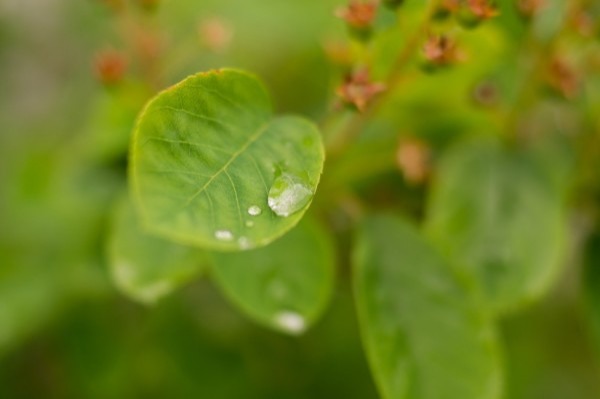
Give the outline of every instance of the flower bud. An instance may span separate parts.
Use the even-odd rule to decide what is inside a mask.
[[[364,2],[357,0],[351,0],[349,4],[336,10],[335,15],[346,22],[351,34],[361,40],[366,40],[370,37],[379,4],[378,0],[371,0]]]
[[[434,36],[430,36],[423,46],[423,54],[425,61],[423,65],[422,65],[425,71],[433,71],[441,67],[445,67],[453,64],[461,58],[457,49],[456,41],[444,35],[436,35]]]
[[[110,86],[117,84],[122,80],[126,70],[127,64],[125,57],[122,53],[111,49],[105,50],[98,53],[95,57],[93,65],[95,74],[98,80],[105,85]]]
[[[370,79],[368,70],[366,68],[362,68],[347,76],[346,77],[344,83],[337,89],[337,94],[341,99],[344,104],[349,105],[361,112],[363,112],[372,101],[375,96],[385,90],[385,85],[380,82],[374,82]]]
[[[496,7],[492,4],[490,0],[464,0],[464,1],[457,14],[459,22],[466,28],[472,28],[477,26],[482,22],[497,16],[499,12]]]

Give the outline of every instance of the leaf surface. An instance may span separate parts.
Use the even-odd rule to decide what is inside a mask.
[[[273,117],[270,100],[263,86],[256,77],[236,70],[219,70],[192,76],[155,97],[147,106],[141,115],[134,134],[131,172],[134,191],[145,225],[153,231],[169,238],[215,250],[233,251],[266,245],[289,230],[300,220],[317,188],[324,162],[324,151],[320,134],[316,127],[307,120],[294,116]],[[272,187],[283,176],[292,176],[287,181],[295,183],[271,192]],[[269,206],[270,202],[276,204],[274,212]],[[250,209],[261,210],[253,215]]]
[[[334,251],[331,239],[318,225],[309,220],[303,220],[300,224],[283,237],[266,247],[245,252],[213,254],[213,273],[216,282],[227,296],[246,314],[262,324],[278,330],[293,334],[300,334],[321,315],[329,301],[332,291],[334,275]]]
[[[117,205],[114,215],[112,229],[108,240],[108,250],[111,274],[116,285],[126,294],[134,299],[144,303],[153,303],[171,292],[181,285],[199,274],[207,262],[205,254],[196,248],[186,247],[150,234],[143,230],[139,223],[130,200],[126,198],[121,200]]]
[[[441,162],[428,207],[426,227],[431,236],[445,253],[479,282],[488,300],[490,307],[498,312],[506,312],[538,298],[547,290],[559,272],[564,248],[564,218],[560,195],[531,159],[522,154],[511,153],[491,143],[467,143],[454,149]]]
[[[415,230],[396,216],[381,215],[368,218],[362,225],[353,258],[355,294],[363,341],[374,377],[384,399],[491,399],[500,397],[500,367],[498,363],[497,344],[487,313],[464,283],[458,279],[449,266]]]

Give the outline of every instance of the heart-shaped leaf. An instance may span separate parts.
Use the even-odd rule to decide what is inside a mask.
[[[139,119],[133,138],[131,175],[135,196],[145,225],[151,230],[172,239],[216,250],[239,250],[266,245],[289,230],[301,219],[315,192],[323,168],[324,152],[320,133],[312,123],[299,117],[287,116],[273,118],[270,100],[261,82],[252,75],[237,70],[218,70],[193,76],[161,93],[149,102]]]
[[[406,223],[394,216],[376,216],[367,219],[362,226],[354,256],[354,282],[360,325],[367,354],[375,380],[384,399],[491,399],[500,397],[501,375],[494,332],[484,307],[479,304],[470,290],[459,280],[445,261]]]
[[[332,291],[334,272],[334,252],[332,240],[315,222],[304,220],[282,238],[265,247],[241,253],[214,253],[213,258],[215,282],[221,287],[223,291],[241,310],[260,323],[278,330],[293,334],[301,333],[320,316],[329,301]]]
[[[478,142],[462,145],[452,150],[440,164],[439,171],[428,209],[426,227],[431,236],[445,253],[476,278],[485,293],[491,308],[499,312],[505,312],[537,298],[547,290],[560,269],[564,246],[564,214],[561,203],[561,196],[532,160],[524,154],[511,153],[492,143]]]
[[[142,229],[129,199],[124,197],[117,205],[114,214],[112,228],[108,243],[108,251],[111,273],[116,285],[126,294],[134,299],[144,303],[153,303],[197,275],[207,263],[206,255],[197,249],[184,246],[150,235]]]

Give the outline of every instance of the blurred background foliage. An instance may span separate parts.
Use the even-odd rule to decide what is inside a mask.
[[[346,3],[340,0],[128,0],[3,0],[0,4],[0,284],[0,397],[13,398],[328,398],[377,398],[359,340],[347,266],[351,215],[361,208],[395,208],[419,221],[424,214],[429,170],[411,169],[405,159],[425,148],[433,164],[448,147],[467,136],[501,137],[531,150],[568,206],[568,255],[556,283],[542,300],[500,322],[508,399],[590,399],[600,397],[600,292],[598,240],[593,238],[584,254],[586,236],[596,229],[600,194],[600,146],[598,116],[600,112],[600,10],[596,2],[549,0],[547,10],[533,21],[522,16],[512,0],[498,0],[500,16],[470,31],[442,19],[428,27],[431,35],[450,31],[464,53],[458,64],[432,74],[424,72],[420,42],[414,56],[401,66],[398,89],[387,93],[386,100],[358,124],[355,141],[339,132],[353,113],[336,107],[335,91],[356,59],[370,64],[373,80],[385,80],[405,43],[417,31],[424,12],[418,2],[407,1],[405,13],[382,12],[376,23],[380,32],[367,53],[363,45],[349,39],[343,22],[333,16],[335,8]],[[336,231],[339,260],[336,293],[324,318],[302,337],[287,337],[253,324],[224,301],[208,278],[197,281],[150,307],[134,303],[114,288],[106,262],[106,237],[112,205],[124,190],[128,137],[137,114],[149,96],[192,73],[224,66],[246,68],[262,77],[273,94],[276,111],[299,113],[322,122],[335,164],[323,174],[323,188],[314,205]]]

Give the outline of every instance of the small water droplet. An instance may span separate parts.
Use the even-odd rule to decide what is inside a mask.
[[[241,237],[238,239],[238,243],[241,249],[248,249],[252,247],[252,244],[250,240],[246,237]]]
[[[222,241],[230,241],[234,239],[232,232],[228,230],[216,230],[214,234],[215,238]]]
[[[259,206],[253,205],[248,208],[248,214],[252,216],[257,216],[261,214],[262,213],[262,209]]]
[[[282,173],[273,183],[270,189],[268,197],[268,204],[272,211],[279,216],[286,217],[304,208],[310,201],[313,195],[312,191],[304,181],[304,180],[297,176],[289,173]]]
[[[251,228],[252,227],[254,226],[254,222],[250,220],[246,221],[245,224],[246,226]]]
[[[276,324],[287,331],[294,334],[301,334],[306,328],[306,322],[304,318],[299,314],[295,312],[289,311],[283,311],[276,314],[274,319]]]

